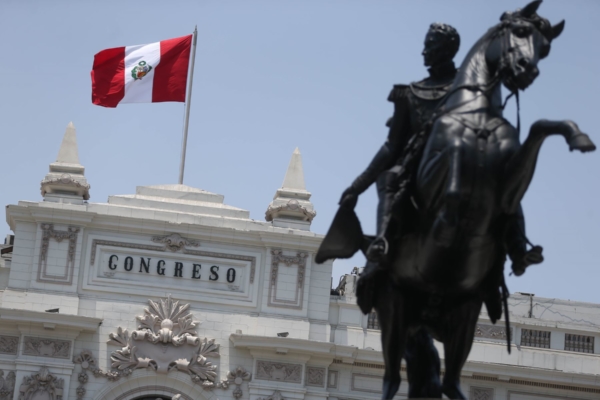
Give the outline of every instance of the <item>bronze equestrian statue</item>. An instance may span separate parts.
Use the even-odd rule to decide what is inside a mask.
[[[351,257],[359,248],[367,255],[369,262],[357,285],[358,304],[365,313],[374,306],[380,321],[385,367],[382,399],[392,399],[400,386],[400,366],[402,358],[406,358],[410,397],[466,399],[460,388],[460,373],[470,351],[481,306],[485,302],[493,323],[501,316],[502,300],[508,325],[507,295],[503,269],[507,254],[511,257],[515,274],[522,274],[527,265],[541,261],[541,247],[524,250],[526,241],[520,204],[534,173],[538,154],[545,137],[559,133],[565,138],[571,150],[594,151],[595,146],[587,135],[581,132],[574,122],[539,120],[532,125],[525,141],[521,143],[518,130],[503,118],[502,84],[518,99],[518,92],[531,85],[539,73],[538,62],[549,54],[551,43],[563,30],[565,21],[553,26],[536,12],[542,0],[536,0],[520,10],[504,13],[499,23],[482,36],[470,50],[449,87],[437,82],[442,95],[428,103],[410,104],[398,115],[398,103],[411,101],[427,92],[425,81],[392,92],[396,107],[387,144],[392,155],[379,165],[361,187],[358,183],[345,191],[338,211],[316,257],[318,263],[330,258]],[[361,190],[365,189],[387,169],[377,237],[364,236],[357,218],[352,209]],[[439,357],[432,344],[431,336],[443,343],[445,356],[445,374],[440,383]],[[401,148],[395,148],[394,140],[400,141]]]

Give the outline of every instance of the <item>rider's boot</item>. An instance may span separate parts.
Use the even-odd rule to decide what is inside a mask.
[[[371,312],[376,305],[378,289],[382,278],[381,269],[378,263],[367,261],[367,264],[360,275],[356,284],[356,290],[357,303],[363,314],[367,314]]]
[[[388,173],[385,185],[385,190],[380,201],[382,202],[382,209],[381,222],[378,226],[378,230],[377,235],[366,251],[366,255],[367,259],[375,263],[382,263],[389,250],[388,235],[388,230],[394,214],[397,210],[406,190],[407,181],[400,183],[401,171],[401,167],[393,167]]]
[[[515,215],[510,216],[507,222],[507,233],[505,239],[508,255],[512,262],[511,266],[513,273],[517,276],[522,276],[528,266],[541,263],[545,260],[542,254],[543,250],[541,246],[532,246],[532,249],[527,250],[528,239],[526,239],[524,217],[520,206]]]

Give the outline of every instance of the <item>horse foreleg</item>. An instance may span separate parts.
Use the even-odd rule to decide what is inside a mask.
[[[476,325],[482,304],[481,300],[473,299],[457,307],[447,316],[443,334],[445,366],[445,372],[443,380],[442,389],[443,393],[450,399],[467,399],[460,389],[460,377],[462,368],[469,354],[472,344]]]
[[[587,134],[582,133],[574,122],[569,120],[558,121],[538,120],[531,126],[529,134],[522,146],[517,150],[508,163],[505,170],[504,188],[501,203],[503,209],[505,213],[511,215],[516,212],[522,199],[530,184],[534,174],[539,152],[544,141],[548,136],[555,135],[562,135],[567,142],[571,150],[578,150],[582,152],[594,151],[596,147]]]
[[[385,370],[384,374],[382,400],[391,400],[397,392],[400,386],[401,380],[400,374],[401,362],[403,356],[407,334],[407,327],[404,297],[390,281],[384,283],[379,295],[379,299],[385,299],[385,301],[378,301],[375,307],[380,325],[381,331],[382,348],[385,364]]]

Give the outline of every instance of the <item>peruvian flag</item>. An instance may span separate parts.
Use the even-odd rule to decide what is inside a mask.
[[[92,100],[93,104],[106,107],[115,107],[119,104],[126,103],[177,102],[185,102],[186,88],[190,53],[193,34],[178,38],[171,39],[149,44],[114,48],[103,50],[94,56],[93,68],[91,72],[92,86]]]

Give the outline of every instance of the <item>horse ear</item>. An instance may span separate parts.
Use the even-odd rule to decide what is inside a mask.
[[[542,0],[534,0],[522,9],[520,13],[523,17],[530,17],[534,15],[542,2]]]
[[[564,28],[565,24],[565,20],[562,20],[562,21],[555,25],[551,27],[552,33],[552,39],[554,39],[559,36],[562,32]]]

